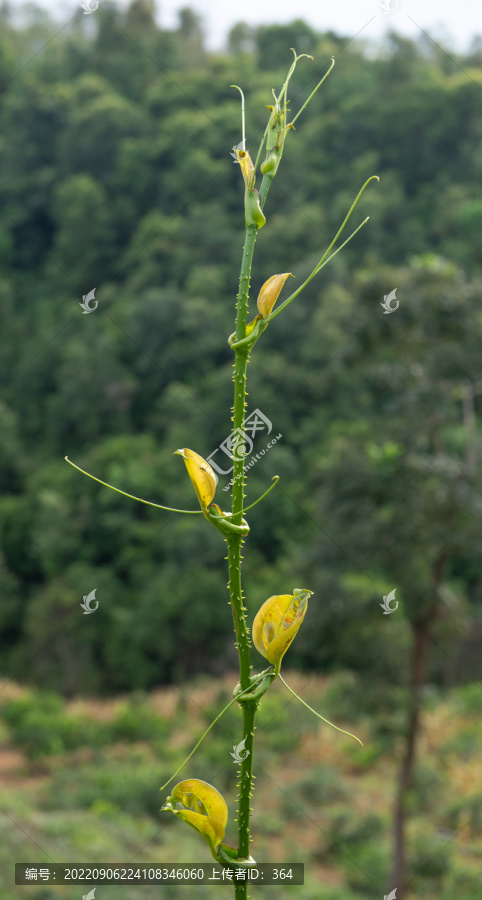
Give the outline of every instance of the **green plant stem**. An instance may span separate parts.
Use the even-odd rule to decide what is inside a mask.
[[[238,837],[238,856],[244,858],[250,856],[250,818],[251,810],[250,803],[254,787],[253,778],[253,757],[255,721],[255,716],[258,705],[257,700],[243,702],[243,735],[246,739],[244,751],[245,757],[240,765],[239,780]],[[240,893],[241,897],[246,896]]]
[[[241,535],[233,535],[226,538],[228,549],[229,589],[239,658],[241,690],[249,688],[251,671],[249,630],[246,621],[241,579],[241,551],[243,540]],[[243,702],[243,740],[246,739],[245,756],[240,765],[238,803],[238,857],[243,858],[250,856],[250,802],[253,786],[253,752],[254,724],[257,700]],[[245,337],[251,269],[257,230],[257,225],[249,225],[246,229],[236,310],[236,342]],[[234,375],[233,431],[236,436],[244,432],[246,401],[246,375],[249,353],[245,348],[236,348],[235,352]],[[241,524],[243,512],[245,479],[243,447],[239,445],[233,456],[232,520],[234,524]],[[236,900],[244,900],[247,896],[247,884],[240,882],[234,884]],[[263,178],[261,198],[264,204],[270,181]]]
[[[242,535],[231,535],[226,538],[228,546],[229,591],[236,637],[236,646],[239,656],[240,676],[239,680],[243,691],[250,687],[250,681],[251,666],[250,659],[248,627],[246,621],[246,609],[243,603],[241,580],[241,555]]]
[[[239,702],[243,692],[240,693],[233,697],[233,698],[214,719],[198,741],[189,755],[177,769],[166,783],[161,786],[160,790],[163,791],[172,781],[185,766],[192,757],[205,738],[214,726],[222,717],[225,713],[234,703]],[[266,676],[266,672],[264,672],[259,674],[252,690],[256,690]]]
[[[251,670],[248,629],[245,616],[246,610],[243,603],[241,576],[241,556],[242,536],[233,535],[228,538],[229,587],[237,640],[240,669],[240,683],[242,690],[249,686]],[[244,758],[240,764],[238,802],[238,857],[249,857],[250,833],[250,802],[252,791],[254,717],[257,705],[256,700],[243,703],[243,739],[246,738]],[[236,328],[236,341],[245,337],[251,267],[257,231],[256,225],[247,226],[243,254],[237,303]],[[236,435],[244,431],[246,400],[246,372],[249,355],[245,348],[235,349],[234,382],[233,430]],[[244,457],[238,458],[239,449],[234,455],[233,470],[232,517],[234,524],[241,524],[244,501]],[[234,885],[236,900],[247,900],[247,884],[240,882]]]
[[[272,177],[264,174],[260,189],[260,205],[262,209],[263,209],[268,191],[272,181]]]

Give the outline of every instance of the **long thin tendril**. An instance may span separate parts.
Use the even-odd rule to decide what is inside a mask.
[[[323,77],[314,89],[303,105],[298,112],[295,117],[290,124],[292,128],[295,122],[311,100],[314,95],[319,88],[331,72],[335,64],[335,58],[331,57],[332,61],[331,65]]]
[[[297,699],[308,709],[324,722],[332,727],[336,730],[348,736],[352,737],[362,745],[360,746],[364,746],[362,741],[354,735],[338,727],[329,721],[318,713],[302,700],[291,688],[285,681],[278,671],[278,676],[282,682],[291,694]]]
[[[352,204],[335,236],[313,271],[301,286],[268,317],[269,322],[273,319],[290,303],[295,299],[316,274],[347,244],[366,223],[369,219],[369,216],[361,223],[334,253],[329,256],[328,255],[344,228],[364,191],[369,183],[373,180],[379,181],[379,176],[371,176],[361,188]]]
[[[249,506],[243,509],[243,514],[255,506],[276,486],[280,479],[280,477],[276,475],[272,479],[274,482],[256,501]]]
[[[249,692],[250,693],[257,684],[261,682],[266,675],[264,671],[248,688],[236,695],[225,708],[221,711],[201,737],[189,755],[171,777],[160,789],[161,791],[168,786],[183,768],[190,759],[213,727],[230,707],[244,694]]]
[[[175,512],[189,514],[202,514],[202,510],[184,510],[171,508],[142,499],[121,490],[101,480],[82,469],[71,461],[70,461],[66,455],[65,459],[69,464],[86,476],[111,489],[131,499],[133,499],[141,503],[165,510]]]
[[[379,177],[375,175],[368,178],[358,193],[347,213],[340,227],[332,241],[328,247],[316,268],[315,273],[319,269],[322,263],[344,229],[346,224],[348,221],[358,202],[369,183],[373,180],[379,181]]]

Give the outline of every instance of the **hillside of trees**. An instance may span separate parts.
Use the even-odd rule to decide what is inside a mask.
[[[481,470],[479,449],[481,310],[481,126],[482,47],[476,40],[471,53],[456,59],[425,37],[414,43],[393,33],[375,56],[347,35],[317,34],[300,19],[287,26],[234,26],[225,53],[207,53],[197,15],[185,8],[174,32],[156,26],[152,2],[137,0],[124,12],[106,2],[94,17],[78,13],[63,30],[39,10],[18,21],[3,3],[0,38],[0,291],[2,300],[0,497],[2,674],[74,694],[152,687],[202,672],[221,674],[235,663],[222,539],[196,517],[182,517],[138,504],[80,475],[63,460],[66,455],[81,467],[127,492],[168,506],[196,508],[190,484],[174,450],[187,445],[207,458],[230,433],[232,353],[226,341],[232,330],[243,234],[242,181],[229,151],[241,138],[238,83],[246,94],[247,147],[256,150],[273,88],[279,88],[291,58],[290,46],[314,56],[298,65],[289,98],[294,113],[335,56],[335,69],[292,131],[265,210],[268,223],[257,238],[251,308],[261,285],[272,273],[290,269],[299,284],[322,254],[366,177],[378,174],[354,213],[355,226],[369,214],[370,222],[272,326],[256,346],[248,373],[249,411],[261,410],[281,440],[249,470],[248,498],[254,500],[278,473],[281,484],[252,512],[246,549],[247,605],[253,614],[266,597],[304,583],[314,591],[308,626],[291,651],[292,665],[327,673],[339,668],[355,672],[360,703],[377,704],[409,676],[411,643],[422,642],[431,681],[444,687],[480,677],[482,591],[480,550]],[[79,604],[93,588],[100,603],[95,616],[83,616]],[[400,605],[395,615],[384,616],[379,603],[394,588]],[[98,308],[85,316],[78,304],[95,287]],[[385,316],[380,303],[396,287],[399,309]],[[267,445],[261,433],[255,437],[253,454]],[[219,496],[224,498],[229,476],[220,476]]]

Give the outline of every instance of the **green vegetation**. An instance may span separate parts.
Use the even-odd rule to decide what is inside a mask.
[[[0,704],[0,785],[2,809],[25,829],[12,829],[5,816],[1,820],[2,834],[0,900],[11,900],[10,860],[50,861],[32,842],[32,838],[56,860],[102,862],[134,858],[139,862],[207,860],[192,829],[178,827],[173,818],[160,813],[159,784],[210,721],[213,708],[221,708],[235,673],[221,683],[216,679],[190,682],[181,689],[160,690],[143,699],[139,694],[125,695],[121,701],[59,701],[55,708],[67,721],[77,721],[79,741],[65,749],[66,727],[59,715],[54,723],[51,698],[38,691],[8,687]],[[294,700],[287,705],[292,716],[274,713],[287,697],[282,686],[275,682],[259,710],[257,732],[257,813],[252,823],[259,860],[305,861],[305,886],[275,890],[281,900],[298,897],[308,900],[363,900],[382,895],[390,856],[390,801],[397,760],[390,747],[369,765],[354,762],[351,741],[319,723]],[[482,846],[481,785],[482,740],[479,728],[475,739],[471,721],[460,708],[460,688],[434,703],[424,718],[422,749],[436,782],[429,786],[421,769],[416,774],[425,781],[424,806],[414,809],[409,831],[411,898],[434,898],[472,900],[479,895]],[[235,806],[234,768],[226,752],[237,721],[236,711],[230,723],[227,716],[212,730],[196,757],[196,772],[203,778],[203,765],[225,794],[231,812]],[[41,900],[76,897],[74,888],[30,886],[16,888],[16,895]],[[336,678],[327,684],[315,678],[302,693],[311,705],[325,705],[326,691],[336,688]],[[353,717],[346,713],[344,727],[359,730],[367,747],[374,741],[371,716]],[[137,722],[149,719],[162,721],[163,737],[145,735]],[[169,886],[162,893],[171,900],[184,896],[186,889]],[[299,691],[306,679],[291,671],[286,677]],[[28,736],[24,730],[36,709],[38,728]],[[138,897],[139,888],[124,886],[122,895],[131,900]],[[117,895],[115,886],[104,886],[101,893],[109,900]],[[119,720],[137,724],[118,735]],[[273,888],[260,888],[259,897],[270,898]],[[228,840],[236,841],[235,825],[231,822]],[[195,896],[210,897],[206,889],[198,887]],[[43,737],[48,733],[52,739],[48,746]],[[228,897],[231,889],[219,888]]]
[[[214,674],[234,662],[223,565],[216,536],[195,517],[182,519],[135,503],[81,478],[62,461],[67,456],[104,480],[165,505],[190,507],[191,488],[171,453],[197,435],[197,450],[206,458],[229,434],[231,352],[225,337],[232,331],[243,220],[238,171],[228,152],[239,136],[239,97],[229,84],[245,85],[247,116],[261,134],[272,84],[280,80],[297,27],[262,29],[230,54],[184,53],[186,30],[195,43],[195,19],[184,19],[177,33],[161,31],[148,20],[149,3],[136,2],[126,16],[108,7],[91,37],[82,14],[19,74],[50,27],[46,19],[20,31],[3,15],[0,59],[5,85],[0,102],[1,291],[2,299],[0,508],[3,672],[70,693],[146,688],[209,668]],[[342,665],[397,683],[405,665],[404,608],[413,576],[417,605],[430,556],[450,537],[452,554],[442,575],[449,609],[462,629],[461,609],[481,610],[480,559],[472,536],[477,534],[478,466],[470,480],[462,465],[473,441],[465,382],[477,382],[481,324],[478,306],[481,261],[476,204],[482,59],[476,55],[453,62],[427,42],[413,43],[394,35],[379,58],[365,59],[362,45],[329,35],[311,35],[307,48],[316,58],[294,73],[292,95],[315,83],[331,54],[337,54],[336,68],[296,125],[304,139],[289,141],[270,195],[270,227],[261,230],[256,249],[260,285],[274,270],[292,269],[296,288],[324,250],[360,184],[375,170],[382,182],[359,201],[359,220],[369,213],[371,221],[262,338],[263,348],[252,366],[248,412],[260,408],[283,438],[250,471],[249,501],[257,497],[277,472],[283,489],[252,511],[250,524],[258,539],[246,566],[248,609],[253,613],[286,571],[315,586],[310,625],[291,652],[309,669]],[[366,618],[378,612],[376,600],[398,585],[402,616]],[[79,601],[96,586],[99,610],[79,620]],[[440,653],[436,666],[439,680],[465,677]],[[95,285],[99,306],[93,315],[83,315],[78,303]],[[384,315],[379,302],[396,286],[400,305],[395,315]],[[281,70],[269,68],[260,51],[268,45]],[[441,625],[453,658],[457,636]],[[141,51],[122,32],[128,22]],[[475,390],[473,406],[476,420],[481,398]],[[265,446],[258,435],[253,453]]]

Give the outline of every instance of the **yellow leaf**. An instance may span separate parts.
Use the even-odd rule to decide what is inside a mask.
[[[269,316],[281,291],[284,284],[288,277],[293,277],[291,273],[274,274],[265,282],[260,291],[257,302],[259,313],[265,318]]]
[[[312,595],[312,591],[302,590],[295,590],[292,595],[276,595],[271,597],[262,605],[253,622],[252,633],[253,642],[257,649],[275,668],[278,673],[281,661],[284,654],[297,634],[306,613],[308,598]]]
[[[171,811],[179,818],[186,822],[203,836],[210,846],[213,856],[217,860],[216,849],[223,840],[228,817],[228,809],[224,798],[213,786],[206,782],[198,779],[188,779],[178,784],[161,809]]]
[[[255,179],[254,176],[254,166],[249,153],[245,150],[239,150],[235,149],[236,158],[241,168],[246,188],[249,190],[254,184]]]
[[[179,449],[174,452],[183,457],[188,473],[194,487],[203,511],[205,511],[207,507],[212,501],[215,495],[217,481],[217,477],[208,462],[195,452],[187,448]]]

